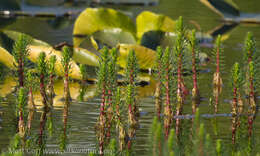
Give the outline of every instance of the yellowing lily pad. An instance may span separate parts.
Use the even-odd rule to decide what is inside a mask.
[[[7,78],[6,76],[2,84],[0,84],[0,97],[4,97],[13,92],[11,91],[14,91],[15,87],[17,84],[17,80],[12,76],[8,76]]]
[[[62,55],[60,51],[55,50],[51,47],[41,46],[37,46],[31,45],[28,47],[30,51],[28,58],[33,62],[36,63],[39,55],[41,52],[45,52],[46,54],[46,58],[49,59],[50,59],[51,56],[54,55],[56,56],[57,60],[55,68],[56,73],[60,76],[64,76],[63,69],[61,61],[62,57]],[[73,61],[71,61],[71,67],[70,71],[69,76],[70,77],[74,79],[81,79],[81,77],[80,70],[77,64]]]
[[[9,68],[14,70],[16,67],[15,68],[16,62],[14,58],[8,51],[1,47],[0,48],[0,63],[1,63],[8,67]]]
[[[136,29],[135,25],[129,17],[122,13],[113,9],[107,8],[88,8],[84,11],[83,11],[77,19],[75,23],[74,29],[73,32],[74,35],[91,35],[96,32],[101,30],[108,29],[119,28],[123,30],[121,31],[129,32],[135,36],[136,30]],[[80,44],[84,39],[85,38],[80,38],[74,37],[74,38],[73,42],[76,47],[80,45]]]
[[[170,32],[174,32],[175,28],[175,22],[169,17],[161,14],[157,14],[149,11],[143,11],[142,13],[138,15],[136,20],[137,30],[137,38],[140,39],[144,33],[148,32],[149,31],[157,31]]]
[[[156,56],[156,52],[148,48],[144,47],[140,45],[124,44],[119,44],[118,47],[120,54],[118,60],[119,65],[124,68],[126,67],[126,63],[128,54],[130,50],[134,50],[136,54],[136,56],[138,60],[139,67],[142,69],[149,69],[153,68],[154,64],[155,64]]]

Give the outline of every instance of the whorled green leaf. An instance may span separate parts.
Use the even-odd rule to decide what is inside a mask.
[[[125,68],[126,66],[127,57],[130,50],[134,50],[138,61],[139,67],[141,69],[149,69],[154,67],[156,58],[156,52],[151,49],[144,47],[140,45],[132,44],[119,44],[117,48],[119,49],[119,54],[120,52],[118,59],[118,63],[121,67]]]
[[[145,33],[151,31],[157,31],[170,32],[174,32],[175,28],[175,22],[169,17],[161,14],[157,14],[149,11],[143,11],[142,13],[138,15],[136,20],[137,30],[137,38],[140,39],[143,35]]]
[[[47,60],[48,59],[54,54],[57,58],[57,63],[55,67],[55,71],[59,76],[63,76],[60,59],[61,59],[61,52],[52,48],[52,46],[47,43],[40,40],[35,39],[28,35],[32,40],[31,44],[29,47],[29,57],[28,55],[29,60],[35,63],[40,52],[45,52],[47,56]],[[74,48],[72,65],[71,74],[70,72],[69,76],[75,79],[81,79],[81,74],[80,76],[79,68],[75,62],[92,66],[97,66],[98,64],[98,57],[96,54],[89,51],[85,49],[79,48]],[[2,45],[11,44],[7,47],[9,47],[10,51],[5,50],[4,48],[0,47],[0,52],[3,57],[0,57],[0,62],[1,62],[11,69],[15,69],[15,61],[12,61],[13,57],[10,53],[15,42],[22,33],[13,31],[6,30],[2,30],[0,34],[0,45]]]
[[[55,55],[57,59],[57,61],[55,67],[55,72],[60,76],[64,76],[63,69],[61,61],[62,59],[62,55],[60,51],[56,50],[51,47],[41,46],[30,45],[28,48],[30,52],[28,57],[32,62],[36,63],[39,55],[42,52],[44,52],[46,55],[47,60],[49,60],[52,55]],[[71,67],[70,71],[69,76],[70,77],[74,79],[81,79],[80,69],[79,68],[75,61],[71,61]]]
[[[120,12],[113,9],[107,8],[88,8],[80,14],[75,23],[74,29],[73,31],[73,35],[83,35],[88,36],[86,35],[91,35],[96,32],[99,31],[103,30],[108,29],[118,28],[125,32],[128,32],[135,36],[136,30],[135,24],[132,21],[128,16]],[[73,42],[76,47],[80,45],[84,38],[74,37]]]

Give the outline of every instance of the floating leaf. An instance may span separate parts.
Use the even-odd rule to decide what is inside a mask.
[[[122,31],[122,29],[115,28],[113,29],[107,29],[100,31],[94,33],[93,36],[94,40],[98,42],[97,43],[111,47],[115,47],[119,44],[136,44],[136,42],[135,38],[130,32],[126,32]]]
[[[1,63],[8,67],[9,68],[14,70],[15,69],[16,69],[15,65],[17,64],[14,58],[8,51],[1,47],[0,48],[0,63]]]
[[[41,46],[37,46],[31,45],[28,47],[30,52],[28,57],[32,62],[36,63],[39,55],[41,52],[45,52],[46,54],[46,58],[49,59],[50,59],[51,56],[54,55],[56,56],[57,60],[55,68],[56,73],[60,76],[64,76],[63,69],[61,62],[62,55],[60,51],[55,50],[51,47]],[[70,77],[74,79],[81,79],[81,76],[79,68],[77,64],[73,61],[71,61],[71,69],[69,74],[69,78]]]
[[[175,28],[175,23],[170,17],[160,14],[156,14],[152,12],[146,11],[144,11],[140,14],[139,14],[136,20],[137,28],[137,38],[140,39],[143,35],[145,33],[151,31],[157,31],[170,32],[174,32]]]
[[[77,19],[75,23],[75,24],[73,32],[74,35],[83,35],[88,36],[86,35],[91,35],[96,32],[99,31],[106,29],[120,28],[122,31],[131,33],[134,37],[135,36],[136,30],[135,24],[133,23],[129,17],[120,12],[113,9],[107,8],[88,8],[84,11],[83,11]],[[82,38],[74,37],[73,41],[75,46],[79,46],[80,44],[84,38]]]
[[[0,84],[0,97],[4,97],[13,92],[11,91],[14,91],[15,87],[17,84],[17,80],[12,76],[8,76],[4,79],[3,83]]]
[[[85,49],[81,48],[74,48],[73,57],[72,56],[73,60],[74,60],[79,63],[88,65],[93,66],[97,66],[99,65],[98,58],[99,60],[98,56],[91,52]]]
[[[120,54],[118,60],[118,62],[120,66],[125,68],[126,66],[126,62],[128,54],[130,50],[134,50],[136,54],[138,60],[139,66],[142,69],[148,69],[153,68],[153,67],[155,63],[156,56],[156,52],[148,48],[144,47],[140,45],[124,44],[119,44],[118,47]]]
[[[38,40],[34,38],[33,38],[30,36],[26,34],[19,32],[7,30],[2,30],[3,33],[7,36],[14,41],[18,40],[19,36],[22,34],[23,34],[30,37],[32,40],[33,41],[29,44],[34,45],[36,46],[37,45],[50,47],[51,46],[47,43],[40,40]]]

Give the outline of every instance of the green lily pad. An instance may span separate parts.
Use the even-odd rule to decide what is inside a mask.
[[[108,29],[120,28],[122,31],[131,33],[135,37],[136,29],[135,25],[129,17],[122,13],[113,9],[107,8],[88,8],[80,14],[75,23],[75,24],[73,32],[74,36],[80,36],[84,35],[86,36],[91,35],[96,32],[101,30]],[[80,45],[80,44],[84,39],[85,38],[74,37],[73,42],[76,47]]]
[[[73,55],[73,60],[74,60],[79,63],[88,65],[93,66],[98,66],[99,64],[98,60],[99,58],[98,56],[91,52],[85,49],[81,48],[74,48]]]
[[[121,30],[123,29],[116,28],[114,29],[107,29],[96,32],[93,35],[94,40],[99,44],[105,45],[109,47],[115,47],[119,44],[136,44],[136,42],[135,37],[129,32],[125,32]]]
[[[137,38],[140,39],[145,32],[152,31],[157,31],[170,32],[174,32],[175,28],[175,22],[169,17],[161,14],[157,14],[152,12],[146,11],[144,11],[140,14],[139,14],[136,20],[137,30]]]

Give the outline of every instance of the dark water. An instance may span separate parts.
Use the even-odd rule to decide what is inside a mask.
[[[243,43],[247,32],[250,31],[256,36],[258,50],[260,47],[260,25],[252,24],[239,24],[227,33],[223,35],[229,36],[224,42],[225,67],[222,73],[224,84],[219,106],[218,117],[210,116],[211,110],[209,104],[209,100],[212,95],[212,77],[214,70],[213,66],[210,62],[207,66],[201,68],[208,71],[199,74],[199,88],[203,99],[199,107],[206,127],[206,131],[210,133],[214,138],[220,138],[227,142],[231,139],[231,120],[230,116],[231,106],[230,102],[232,93],[229,81],[230,79],[230,69],[234,62],[241,62],[243,55]],[[68,129],[68,148],[88,148],[92,149],[96,147],[96,137],[94,128],[99,112],[100,97],[93,97],[96,85],[90,85],[86,96],[87,102],[77,102],[76,100],[79,95],[79,85],[75,83],[71,89],[72,98],[74,99],[73,103],[69,106]],[[148,10],[167,15],[173,19],[177,19],[179,16],[183,16],[185,24],[188,28],[194,28],[194,25],[190,23],[191,20],[196,21],[200,26],[202,32],[208,32],[217,27],[223,24],[220,16],[216,14],[197,0],[161,0],[157,6],[117,6],[113,5],[105,6],[118,9],[127,13],[134,20],[137,15],[144,10]],[[73,25],[75,18],[69,19],[60,19],[46,18],[24,17],[18,17],[16,18],[1,18],[0,28],[18,31],[26,33],[36,38],[47,42],[54,45],[64,41],[72,43],[72,35]],[[155,114],[154,96],[155,84],[144,87],[139,87],[140,99],[140,109],[141,113],[140,122],[140,128],[137,130],[135,143],[136,155],[149,155],[148,148],[148,130]],[[15,119],[13,109],[15,102],[15,94],[9,94],[0,104],[0,150],[5,150],[8,146],[10,138],[15,134]],[[57,99],[55,108],[53,112],[54,126],[54,131],[52,137],[47,137],[47,149],[59,149],[59,137],[63,132],[62,126],[63,124],[63,102],[60,100],[63,93],[61,91],[56,95],[60,95]],[[252,1],[236,0],[234,1],[242,11],[247,12],[260,13],[259,5],[260,1]],[[39,123],[41,112],[36,112],[36,117],[33,123],[33,130],[32,134],[38,134],[39,130]],[[44,11],[49,9],[42,7],[28,6],[23,4],[21,8],[27,11],[34,12],[39,7]],[[184,106],[184,114],[191,114],[191,104],[189,96]],[[260,136],[260,123],[259,116],[257,116],[254,124],[255,128],[255,134]],[[73,6],[73,10],[79,11],[88,6],[84,3],[79,6]],[[214,129],[212,123],[213,118],[217,120],[218,126],[217,134],[214,133]],[[58,13],[64,11],[64,6],[56,10],[51,8],[49,12]],[[210,57],[212,49],[208,48],[202,48],[201,51],[208,53]],[[56,90],[62,90],[62,82],[57,82]],[[191,88],[190,77],[186,77],[188,87]],[[6,90],[1,90],[2,93],[11,92],[8,86]],[[84,154],[68,153],[63,155],[86,155]],[[6,86],[11,85],[14,81],[10,80]],[[65,8],[70,9],[71,5]]]

